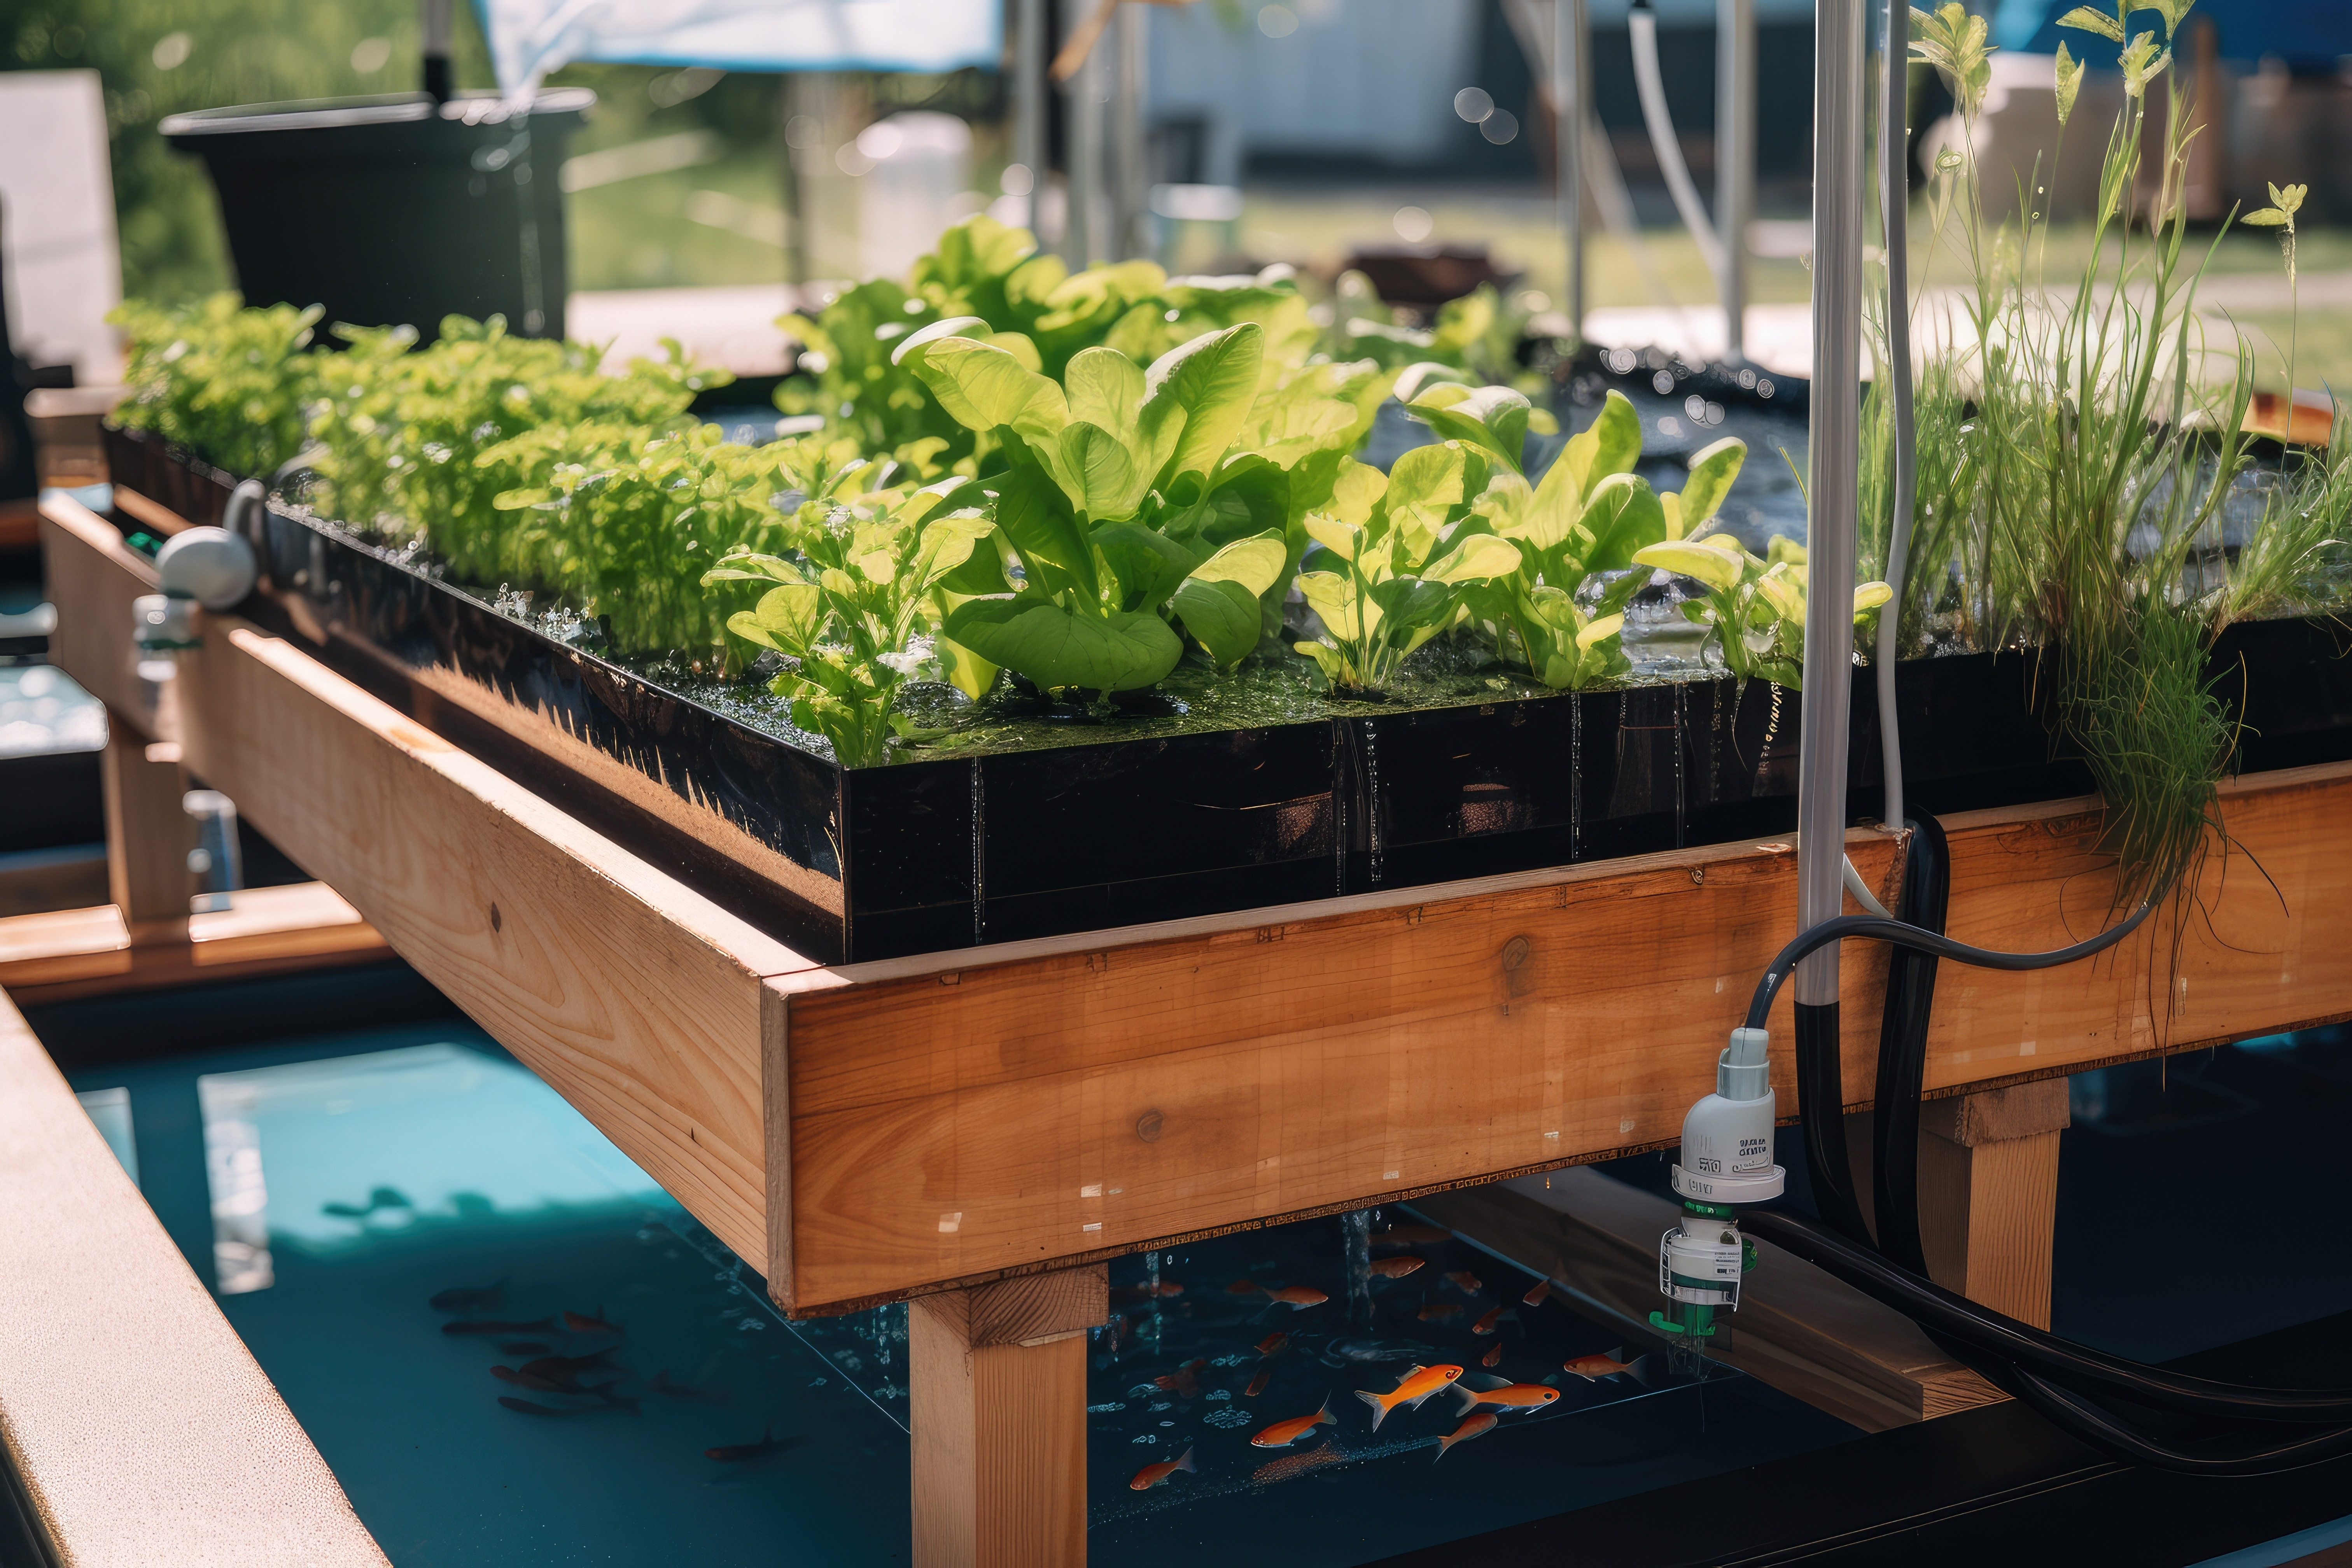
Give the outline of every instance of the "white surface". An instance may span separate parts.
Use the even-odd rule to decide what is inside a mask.
[[[853,145],[866,167],[858,179],[858,237],[864,273],[868,277],[902,278],[919,258],[930,251],[951,217],[950,204],[966,192],[970,182],[971,130],[961,119],[928,110],[897,114],[865,128]]]
[[[5,267],[9,330],[15,351],[35,364],[72,363],[80,384],[104,384],[121,380],[121,356],[116,334],[103,318],[121,301],[121,285],[105,117],[99,74],[92,70],[0,72],[0,267]]]
[[[867,69],[936,72],[997,62],[1003,47],[1000,0],[478,0],[499,84],[510,97],[528,97],[545,75],[573,60],[684,65],[756,70]]]
[[[604,366],[609,371],[621,371],[635,358],[660,358],[663,339],[677,339],[694,358],[741,375],[778,375],[786,368],[790,340],[775,321],[796,306],[789,285],[773,284],[575,292],[567,301],[566,330],[572,340],[604,346]]]

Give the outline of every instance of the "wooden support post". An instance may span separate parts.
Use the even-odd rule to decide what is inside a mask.
[[[1918,1174],[1922,1245],[1935,1281],[1983,1305],[2040,1328],[2049,1328],[2060,1135],[2069,1123],[2066,1079],[2056,1079],[1928,1102],[1923,1109]]]
[[[183,801],[188,784],[175,749],[152,743],[119,712],[110,707],[108,740],[101,763],[110,900],[120,910],[132,944],[186,940],[192,881],[186,861],[193,837]]]
[[[916,1298],[908,1306],[914,1568],[1080,1568],[1087,1559],[1086,1332],[1109,1315],[1105,1265],[1009,1279],[974,1289]]]

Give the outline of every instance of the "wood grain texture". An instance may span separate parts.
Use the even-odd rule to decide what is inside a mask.
[[[285,643],[215,620],[180,677],[189,766],[231,795],[247,818],[344,895],[403,956],[577,1108],[755,1268],[767,1269],[760,976],[793,967],[796,955],[410,721]]]
[[[184,772],[176,760],[157,760],[149,754],[168,750],[152,745],[121,712],[109,710],[107,743],[100,760],[110,892],[135,941],[184,939],[194,883],[186,859],[195,839],[183,800],[189,786]]]
[[[209,980],[246,979],[341,963],[378,960],[388,955],[383,939],[341,898],[320,882],[240,891],[229,910],[190,915],[180,923],[180,942],[134,943],[118,906],[110,904],[0,919],[0,986],[27,999],[48,1003],[111,992],[188,984]]]
[[[1932,1103],[1921,1136],[1918,1177],[1921,1240],[1931,1275],[1938,1284],[2011,1317],[2046,1330],[2050,1325],[2061,1133],[2068,1122],[2064,1080],[2054,1079]]]
[[[1570,870],[1465,894],[1445,889],[1288,911],[1265,925],[1099,934],[1096,947],[1047,943],[1021,962],[979,966],[992,952],[934,959],[971,967],[864,981],[855,970],[809,972],[773,982],[791,1000],[795,1310],[821,1310],[956,1280],[1126,1251],[1189,1233],[1409,1194],[1671,1138],[1722,1044],[1711,1016],[1744,1004],[1749,977],[1769,960],[1793,907],[1793,857],[1749,843]],[[1883,837],[1855,833],[1851,851],[1874,880],[1894,852]],[[1851,986],[1870,988],[1884,956],[1864,951],[1844,965]]]
[[[2000,1400],[2004,1395],[1939,1350],[1910,1321],[1770,1244],[1759,1242],[1759,1265],[1747,1278],[1738,1311],[1727,1317],[1710,1354],[1866,1431],[1877,1431]],[[1658,1238],[1678,1223],[1678,1205],[1582,1167],[1480,1188],[1457,1190],[1418,1200],[1412,1205],[1427,1217],[1540,1272],[1591,1305],[1638,1325],[1658,1306]],[[1501,1289],[1514,1298],[1522,1287],[1515,1279]]]
[[[105,1143],[15,1007],[0,995],[0,1438],[45,1532],[75,1568],[384,1568],[386,1559],[352,1510],[337,1480]]]
[[[1064,1331],[1038,1342],[987,1342],[974,1338],[974,1306],[961,1291],[920,1299],[909,1308],[909,1373],[914,1562],[918,1568],[1079,1568],[1086,1563],[1086,1340]],[[1027,1300],[1102,1299],[1101,1273],[1095,1269],[1092,1281]]]

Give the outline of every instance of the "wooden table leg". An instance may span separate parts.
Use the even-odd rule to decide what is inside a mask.
[[[188,784],[174,749],[154,746],[121,715],[110,708],[108,740],[101,763],[110,899],[121,910],[132,943],[185,940],[193,889],[187,858],[194,838],[183,801]]]
[[[2061,1131],[2069,1125],[2067,1080],[2053,1079],[1929,1102],[1923,1107],[1919,1174],[1922,1245],[1935,1281],[1983,1305],[2044,1330],[2050,1326],[2052,1275]]]
[[[1097,1266],[1009,1279],[968,1290],[918,1298],[908,1306],[914,1568],[1082,1568],[1087,1557],[1087,1331],[1108,1317],[1107,1268]]]

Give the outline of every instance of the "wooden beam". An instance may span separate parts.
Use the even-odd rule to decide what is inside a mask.
[[[185,942],[193,886],[187,858],[195,839],[183,801],[189,784],[175,746],[150,742],[123,714],[110,709],[101,770],[110,900],[121,911],[132,942]]]
[[[917,1568],[1081,1568],[1087,1560],[1086,1331],[1108,1317],[1107,1269],[1098,1266],[1013,1279],[973,1289],[925,1296],[910,1305],[908,1319],[914,1563]]]
[[[0,1422],[13,1468],[59,1560],[84,1568],[142,1568],[157,1563],[247,1564],[260,1568],[383,1568],[387,1561],[355,1515],[335,1478],[115,1158],[16,1008],[0,994]]]
[[[112,904],[0,919],[0,986],[28,1001],[58,1002],[115,991],[181,985],[213,980],[247,979],[341,963],[379,960],[389,954],[385,942],[346,901],[320,882],[239,891],[229,910],[190,915],[185,921],[185,941],[133,944],[119,907]]]
[[[1724,1318],[1709,1353],[1782,1391],[1869,1432],[1997,1402],[2006,1396],[1933,1344],[1913,1322],[1768,1243],[1759,1242],[1759,1266],[1746,1277],[1739,1310]],[[1550,1279],[1585,1302],[1639,1325],[1664,1303],[1657,1289],[1659,1237],[1678,1224],[1679,1205],[1586,1168],[1573,1168],[1482,1188],[1458,1190],[1417,1200],[1412,1206],[1436,1223]]]
[[[1918,1173],[1921,1240],[1935,1281],[1973,1300],[2039,1328],[2049,1329],[2061,1133],[2069,1124],[2067,1085],[2063,1079],[2052,1079],[1930,1102],[1923,1117]]]
[[[137,677],[132,651],[132,599],[157,591],[158,580],[152,563],[129,548],[119,532],[82,507],[64,498],[51,498],[41,503],[40,534],[47,594],[58,611],[58,625],[48,639],[49,659],[105,703],[110,716],[124,715],[140,732],[152,735],[155,729],[155,689]]]

